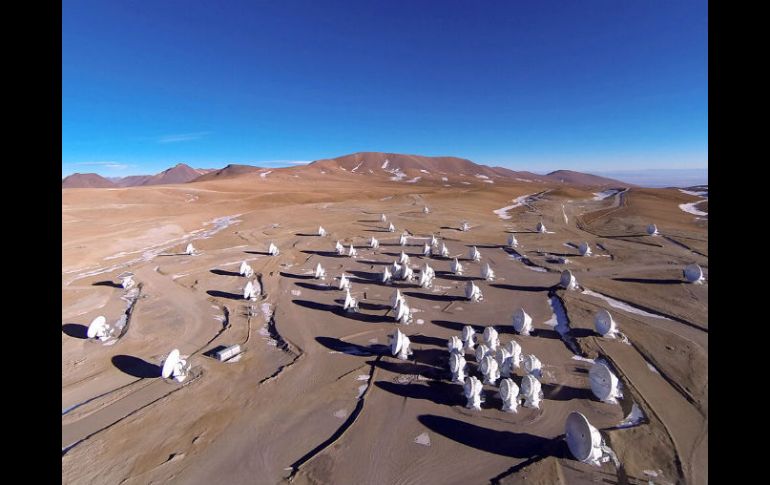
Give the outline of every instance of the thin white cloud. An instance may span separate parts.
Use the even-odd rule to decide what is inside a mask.
[[[164,135],[158,138],[157,141],[159,143],[170,143],[190,141],[194,140],[199,139],[211,133],[212,132],[207,131],[203,131],[205,132],[200,132],[180,134],[176,134]]]
[[[136,167],[136,165],[116,162],[110,161],[105,161],[101,162],[84,162],[68,163],[64,165],[77,166],[98,166],[113,170],[124,170]]]

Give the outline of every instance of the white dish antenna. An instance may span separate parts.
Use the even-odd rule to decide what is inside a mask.
[[[518,242],[514,234],[510,234],[508,238],[508,245],[509,247],[514,248],[518,247]]]
[[[358,312],[359,308],[357,300],[351,296],[349,289],[346,289],[346,294],[344,302],[343,309],[349,312]]]
[[[579,245],[579,251],[582,257],[583,256],[591,256],[592,252],[587,242],[584,242]]]
[[[519,393],[519,388],[511,378],[505,378],[500,383],[500,391],[499,389],[500,396],[503,402],[502,410],[508,412],[517,412],[518,404],[517,398]]]
[[[398,329],[396,331],[391,337],[390,348],[391,346],[391,354],[401,360],[407,360],[412,353],[409,348],[410,346],[410,342],[409,338]]]
[[[135,284],[135,282],[133,279],[134,274],[132,273],[124,273],[118,276],[121,280],[121,285],[124,289],[128,289],[132,288]]]
[[[473,281],[467,281],[465,289],[465,295],[467,299],[473,302],[478,302],[483,301],[483,295],[479,287],[474,284]]]
[[[433,247],[438,247],[438,239],[433,234],[431,235],[430,246]]]
[[[463,355],[459,353],[452,352],[450,353],[449,362],[450,371],[452,375],[452,382],[463,382],[465,378],[465,373],[466,361]]]
[[[371,237],[369,245],[370,245],[370,248],[375,249],[379,248],[379,242],[376,238],[372,237]]]
[[[481,410],[480,403],[481,405],[481,393],[483,386],[481,382],[474,376],[469,376],[465,378],[463,389],[464,387],[464,394],[467,400],[466,407],[470,409]]]
[[[406,265],[410,263],[410,259],[408,255],[402,251],[401,250],[399,257],[399,263],[403,265]]]
[[[166,358],[163,364],[161,374],[163,378],[173,378],[178,382],[182,382],[187,376],[187,371],[188,369],[187,362],[182,358],[178,349],[174,349]]]
[[[470,225],[466,222],[462,222],[460,229],[461,231],[466,232],[470,229]]]
[[[486,346],[493,352],[495,352],[499,346],[500,342],[498,333],[494,327],[489,326],[484,329],[482,336],[483,341]]]
[[[257,292],[255,287],[252,281],[248,281],[243,290],[243,298],[247,300],[256,300],[257,296]]]
[[[570,270],[565,270],[561,272],[560,282],[560,286],[568,290],[575,290],[577,287],[577,281],[575,277]]]
[[[684,276],[688,283],[702,284],[704,277],[702,269],[698,264],[691,264],[686,266],[683,272]]]
[[[195,253],[195,249],[192,243],[189,243],[186,248],[185,250],[185,254],[189,255],[193,255]]]
[[[578,461],[593,465],[598,466],[604,461],[603,442],[600,431],[592,426],[584,415],[578,412],[571,412],[566,421],[565,428],[565,436],[570,452]]]
[[[495,385],[500,376],[498,364],[494,357],[490,354],[487,354],[481,362],[479,367],[481,372],[484,377],[484,383],[486,384]]]
[[[396,289],[394,293],[391,294],[390,301],[390,305],[394,310],[398,302],[404,300],[404,298],[399,289]]]
[[[403,246],[407,245],[408,241],[408,238],[406,234],[402,234],[399,239],[399,243],[402,247]]]
[[[326,273],[324,269],[319,262],[316,266],[314,274],[314,278],[317,279],[324,280],[325,278]]]
[[[383,213],[380,218],[381,222],[387,222],[387,218],[385,214]]]
[[[458,260],[457,258],[454,258],[450,268],[453,274],[462,275],[463,271],[463,268],[461,264]]]
[[[467,325],[463,327],[462,334],[462,340],[466,349],[469,350],[474,350],[474,339],[475,331],[471,325]]]
[[[448,349],[450,353],[455,353],[464,354],[463,345],[463,341],[456,335],[451,337],[448,341]]]
[[[111,336],[110,328],[106,321],[106,318],[103,316],[97,316],[90,324],[87,330],[87,338],[98,338],[103,341],[107,339]]]
[[[400,279],[405,281],[409,281],[413,279],[414,277],[414,273],[412,269],[412,268],[407,265],[403,265],[401,269],[400,275]]]
[[[655,236],[659,234],[657,226],[654,224],[650,224],[649,226],[648,224],[647,231],[648,235],[653,236]]]
[[[357,251],[353,245],[352,243],[351,243],[348,250],[348,256],[352,258],[356,258],[357,256]]]
[[[341,244],[339,240],[337,240],[335,245],[335,249],[338,255],[344,255],[345,253],[345,249],[343,245]]]
[[[512,340],[507,343],[505,347],[510,356],[511,360],[511,364],[512,368],[519,368],[521,364],[522,358],[522,349],[520,344],[516,340]]]
[[[483,343],[478,345],[475,352],[475,356],[477,363],[481,363],[488,353],[490,353],[490,349],[484,344]]]
[[[543,395],[541,388],[541,384],[538,379],[530,374],[528,374],[523,377],[520,389],[519,398],[524,400],[523,406],[530,408],[539,408]]]
[[[589,370],[589,377],[591,389],[593,393],[600,401],[608,403],[616,404],[618,398],[623,398],[619,388],[619,381],[617,377],[609,368],[606,364],[596,361]]]
[[[425,242],[423,249],[423,255],[426,257],[430,256],[432,252],[432,248],[430,244],[426,243]]]
[[[506,377],[510,377],[512,373],[512,368],[511,355],[508,350],[505,346],[500,346],[497,350],[495,357],[497,361],[501,376]]]
[[[528,354],[523,357],[523,362],[525,371],[530,375],[533,375],[539,377],[541,376],[542,364],[540,360],[536,356],[532,354]]]
[[[397,278],[400,277],[401,269],[402,268],[400,264],[395,260],[394,261],[390,270],[393,276]]]
[[[428,288],[432,287],[432,284],[435,277],[435,272],[426,262],[420,274],[420,286],[424,288]]]
[[[423,211],[423,213],[428,214],[430,213],[430,209],[426,206],[424,206]]]
[[[318,236],[324,237],[325,235],[326,237],[326,230],[321,226],[319,226],[318,231]]]
[[[350,282],[349,280],[344,273],[340,276],[339,282],[338,289],[343,290],[348,290],[350,287]]]
[[[401,323],[407,325],[411,323],[412,319],[411,310],[404,299],[398,301],[395,308],[396,320]]]
[[[539,222],[536,227],[536,231],[539,233],[545,233],[546,231],[547,230],[545,225],[541,222]]]
[[[440,251],[440,255],[443,257],[448,258],[449,256],[449,251],[445,244],[442,241],[442,245]]]
[[[597,332],[604,337],[611,338],[615,338],[617,333],[617,327],[615,322],[610,313],[605,309],[600,309],[596,314],[594,318],[594,324]]]
[[[382,277],[381,279],[382,283],[390,283],[392,279],[392,275],[388,268],[386,266],[383,270]]]
[[[473,246],[469,251],[469,259],[470,259],[477,262],[481,260],[481,254],[478,250],[476,246]]]
[[[392,222],[390,223],[388,227],[388,232],[395,232],[396,229]]]
[[[249,268],[250,267],[246,261],[243,261],[240,266],[239,269],[239,274],[243,276],[244,275],[246,274],[247,268]]]
[[[533,328],[532,321],[531,317],[522,309],[524,308],[519,308],[514,312],[513,319],[513,324],[514,330],[518,333],[522,335],[530,335]]]
[[[495,274],[488,262],[482,267],[481,272],[481,276],[484,280],[489,281],[494,281],[495,277]]]
[[[280,254],[280,252],[277,246],[271,242],[268,248],[268,253],[272,256],[276,256]]]

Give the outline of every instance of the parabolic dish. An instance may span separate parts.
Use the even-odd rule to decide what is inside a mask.
[[[537,396],[541,389],[541,385],[539,381],[533,376],[528,374],[523,377],[521,387],[521,393],[525,398],[530,399]]]
[[[463,358],[460,354],[455,353],[451,353],[449,361],[450,370],[454,373],[458,373],[462,366],[464,365]]]
[[[600,309],[596,314],[594,319],[595,327],[596,331],[603,336],[607,336],[615,331],[616,327],[615,323],[610,313],[605,309]]]
[[[467,325],[463,327],[462,335],[462,339],[463,341],[467,341],[472,339],[474,334],[475,334],[475,330],[469,325]]]
[[[656,234],[658,231],[658,230],[655,224],[649,224],[647,228],[647,233],[650,235]]]
[[[590,248],[586,242],[584,242],[579,245],[579,251],[581,255],[585,255],[589,253],[590,253]]]
[[[180,359],[180,353],[178,349],[173,349],[165,360],[163,365],[161,374],[163,378],[169,378],[172,374],[174,370]]]
[[[570,270],[564,270],[561,274],[560,281],[560,285],[565,288],[570,289],[574,284],[574,277]]]
[[[500,386],[500,393],[501,397],[505,400],[510,400],[518,395],[519,389],[513,380],[509,378],[506,378],[501,381]]]
[[[489,351],[489,349],[486,345],[482,344],[480,344],[476,349],[475,354],[477,362],[481,363],[486,355]]]
[[[567,419],[565,427],[566,439],[570,451],[576,459],[582,462],[590,461],[594,454],[594,450],[601,446],[601,436],[597,429],[591,426],[589,422],[585,416],[578,412],[571,412]]]
[[[703,278],[703,272],[701,267],[697,264],[691,264],[686,266],[684,270],[684,276],[688,282],[693,283],[699,281]]]
[[[104,316],[97,316],[90,324],[87,331],[87,338],[95,338],[97,334],[101,332],[106,325],[106,320]]]
[[[618,383],[618,379],[610,370],[606,365],[600,362],[595,362],[589,371],[589,377],[591,389],[595,396],[602,401],[605,401],[610,398],[613,398],[617,391]]]
[[[489,342],[498,338],[498,332],[494,329],[496,328],[489,326],[491,327],[486,327],[482,335],[484,340],[487,342]]]
[[[524,356],[524,368],[528,373],[532,373],[540,369],[542,364],[537,357],[531,354],[527,354],[529,355]]]
[[[401,351],[403,344],[403,335],[400,330],[396,329],[396,333],[394,333],[391,342],[391,351],[392,355],[397,355]]]
[[[518,308],[514,314],[513,319],[513,326],[515,330],[519,333],[528,332],[531,328],[531,318],[522,308]]]
[[[481,360],[479,368],[480,372],[484,375],[486,375],[489,371],[493,361],[495,360],[489,355],[485,355],[483,359]]]

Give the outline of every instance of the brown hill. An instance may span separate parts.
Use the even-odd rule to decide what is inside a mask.
[[[544,177],[550,181],[572,185],[577,185],[601,187],[608,186],[618,186],[633,187],[635,185],[617,180],[570,170],[559,170],[549,173]]]
[[[62,188],[102,188],[115,187],[116,185],[109,180],[95,173],[87,173],[83,174],[79,173],[75,173],[66,177],[62,181]]]
[[[254,173],[262,169],[261,168],[248,165],[230,164],[221,169],[214,169],[194,179],[195,182],[231,178],[250,173]]]
[[[204,171],[195,169],[183,163],[180,163],[151,177],[139,185],[179,184],[192,181],[204,174]]]

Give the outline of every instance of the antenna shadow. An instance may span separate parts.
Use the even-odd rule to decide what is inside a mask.
[[[160,377],[161,373],[160,367],[137,357],[125,355],[116,355],[111,359],[114,366],[123,372],[134,377],[141,378],[153,378]]]
[[[375,265],[380,265],[389,266],[393,263],[389,262],[387,262],[368,260],[356,260],[356,262],[364,264]]]
[[[437,278],[456,281],[470,281],[478,279],[472,276],[467,276],[457,275],[453,273],[445,271],[434,271]]]
[[[225,276],[241,276],[241,274],[237,272],[224,270],[220,269],[212,269],[209,271],[213,274]]]
[[[408,384],[401,384],[388,381],[376,381],[374,385],[383,390],[406,398],[423,400],[427,400],[439,405],[454,406],[464,406],[466,400],[463,395],[461,385],[438,381],[429,381],[425,384],[410,383]]]
[[[367,232],[372,232],[385,233],[389,233],[391,232],[386,229],[365,229],[362,231]]]
[[[303,275],[295,274],[284,272],[279,272],[279,275],[283,277],[305,280],[315,279],[313,275]]]
[[[419,375],[430,378],[442,379],[447,376],[436,374],[438,374],[435,368],[417,363],[406,361],[400,361],[396,362],[389,360],[380,359],[369,361],[366,363],[390,372],[405,375]]]
[[[535,456],[549,456],[566,457],[566,446],[562,436],[551,439],[527,433],[518,433],[507,431],[501,431],[479,426],[452,418],[434,415],[420,415],[417,420],[429,429],[454,441],[479,450],[511,458],[529,458]],[[459,404],[464,405],[464,401]]]
[[[464,301],[468,300],[463,296],[447,295],[428,294],[416,292],[406,292],[405,290],[404,295],[420,299],[428,300],[433,301],[442,301],[446,302],[457,301]]]
[[[319,234],[315,233],[296,233],[293,235],[297,236],[310,237],[321,237]]]
[[[448,344],[446,339],[418,334],[414,335],[410,335],[409,338],[411,342],[416,344],[431,345],[446,348]],[[446,352],[447,356],[448,358],[448,352]]]
[[[502,289],[519,291],[534,292],[549,291],[554,287],[534,286],[526,286],[503,284],[494,283],[489,286]]]
[[[308,250],[303,250],[300,252],[307,254],[316,255],[325,257],[336,258],[343,258],[348,256],[339,254],[335,251]]]
[[[474,246],[478,248],[487,249],[500,249],[505,247],[504,245],[500,244],[490,244],[486,245],[476,244],[467,244],[464,246],[470,248]]]
[[[468,323],[455,322],[451,321],[441,320],[433,320],[432,323],[438,326],[457,331],[460,335],[462,330]],[[484,331],[485,326],[475,325],[470,325],[475,331],[476,333],[480,333]],[[496,326],[496,330],[500,331],[500,327]],[[443,343],[446,345],[446,342]]]
[[[106,281],[101,281],[93,283],[92,282],[92,286],[105,286],[115,288],[122,288],[121,284],[113,282],[114,281],[104,280]]]
[[[244,251],[244,253],[258,255],[266,256],[270,256],[270,253],[265,251]]]
[[[332,291],[337,289],[331,286],[322,284],[318,284],[299,282],[295,282],[295,285],[304,288],[312,290],[321,291]]]
[[[72,323],[69,323],[62,325],[62,332],[71,337],[81,339],[88,339],[87,335],[88,327],[84,325]]]
[[[684,282],[683,280],[673,279],[654,279],[632,278],[611,278],[615,281],[624,282],[629,282],[647,284],[683,284]]]
[[[338,305],[331,305],[305,300],[298,300],[296,299],[291,302],[300,306],[316,310],[329,312],[341,317],[368,323],[382,323],[391,322],[392,320],[387,317],[380,315],[372,315],[359,312],[349,312],[343,309],[343,307]]]
[[[388,353],[389,350],[387,346],[378,344],[367,346],[347,342],[331,337],[319,336],[315,338],[318,343],[333,351],[344,353],[348,355],[359,356],[374,356]]]
[[[207,290],[207,294],[213,297],[224,298],[235,300],[243,300],[243,294],[238,294],[227,292],[216,290]]]
[[[575,399],[595,400],[595,397],[590,389],[582,389],[564,385],[552,384],[541,384],[541,388],[545,399],[549,400],[564,401]]]

